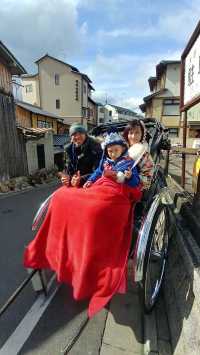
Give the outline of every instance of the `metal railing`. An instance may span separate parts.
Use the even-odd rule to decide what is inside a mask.
[[[176,154],[178,153],[182,155],[182,159],[181,174],[181,185],[184,189],[185,188],[186,180],[186,157],[193,156],[199,157],[198,156],[200,155],[200,149],[192,148],[176,147],[172,147],[170,154]],[[197,181],[197,185],[195,193],[196,197],[200,198],[200,174],[196,177]],[[193,170],[191,173],[191,176],[193,176]]]
[[[37,272],[39,275],[42,287],[42,291],[43,291],[45,296],[47,296],[47,291],[44,280],[42,275],[42,271],[37,269],[31,272],[29,276],[27,276],[24,280],[14,292],[0,309],[0,317],[2,317],[2,316],[6,311],[13,303],[18,296],[19,295],[21,294],[24,289],[29,283]]]

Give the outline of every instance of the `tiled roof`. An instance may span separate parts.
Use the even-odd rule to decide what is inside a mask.
[[[45,58],[48,57],[63,64],[68,66],[71,67],[72,70],[76,72],[79,72],[79,70],[75,67],[65,62],[54,57],[47,54],[46,54],[40,58],[36,61],[35,62],[35,63],[39,63],[41,61]]]
[[[165,89],[162,89],[158,91],[143,98],[143,99],[146,103],[148,101],[154,97],[159,95],[165,92],[166,91],[168,90],[164,88]]]
[[[135,116],[137,114],[135,112],[129,109],[115,105],[111,104],[107,104],[115,108],[119,113],[123,113],[126,112],[131,114]]]
[[[19,75],[27,73],[23,66],[22,66],[14,56],[4,44],[1,40],[0,42],[0,57],[2,57],[9,67],[12,75]]]
[[[52,113],[42,110],[40,107],[32,105],[28,103],[22,101],[16,100],[16,104],[21,107],[33,113],[42,115],[53,118],[57,119],[61,119],[63,118],[59,116],[54,114],[55,113]]]
[[[167,65],[172,64],[179,64],[181,63],[180,59],[179,61],[175,60],[164,60],[162,61],[158,64],[156,66],[156,77],[158,78],[164,70],[165,69]]]
[[[21,126],[18,124],[17,123],[17,128],[21,130],[24,133],[22,134],[29,135],[34,135],[32,136],[37,135],[35,136],[39,135],[43,135],[48,132],[53,131],[53,129],[51,128],[28,128]]]

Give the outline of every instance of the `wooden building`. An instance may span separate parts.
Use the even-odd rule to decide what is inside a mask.
[[[51,128],[56,135],[58,132],[58,123],[62,124],[63,123],[63,119],[59,116],[49,112],[45,111],[38,107],[34,105],[29,104],[25,102],[20,101],[16,101],[16,119],[18,124],[23,127],[30,128]]]
[[[0,40],[0,180],[6,180],[10,178],[16,176],[25,175],[27,171],[26,154],[25,149],[25,145],[23,140],[23,136],[21,132],[17,132],[16,125],[15,110],[14,99],[12,89],[12,75],[21,75],[26,73],[26,71],[4,44]]]
[[[15,105],[17,125],[19,130],[23,133],[25,138],[26,144],[26,149],[28,169],[29,174],[35,173],[39,169],[44,169],[51,170],[55,164],[59,166],[58,162],[62,161],[63,159],[64,150],[58,150],[54,143],[55,137],[60,136],[66,139],[66,134],[61,134],[59,135],[61,128],[68,130],[69,126],[64,123],[62,118],[57,115],[48,112],[41,109],[40,107],[23,102],[18,100]]]

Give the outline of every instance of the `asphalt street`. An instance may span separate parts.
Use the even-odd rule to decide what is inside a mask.
[[[41,186],[32,190],[17,194],[0,197],[0,238],[1,242],[0,257],[0,306],[2,306],[24,279],[28,275],[22,264],[24,248],[33,237],[31,226],[32,220],[34,215],[42,201],[58,187],[56,186]],[[27,286],[23,292],[3,316],[0,320],[0,326],[1,330],[0,335],[0,347],[15,328],[24,315],[33,303],[36,296],[31,286]]]

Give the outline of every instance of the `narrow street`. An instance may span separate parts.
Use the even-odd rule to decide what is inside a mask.
[[[1,244],[2,246],[0,254],[0,278],[4,281],[0,283],[0,305],[2,306],[24,279],[28,275],[22,264],[23,260],[23,252],[25,247],[32,238],[31,224],[33,217],[41,202],[55,190],[55,186],[43,186],[23,193],[10,195],[6,197],[2,196],[0,198],[0,208]],[[31,287],[29,284],[21,295],[4,315],[0,321],[1,325],[0,340],[0,346],[4,343],[6,339],[12,332],[31,306],[35,299],[35,295]]]

